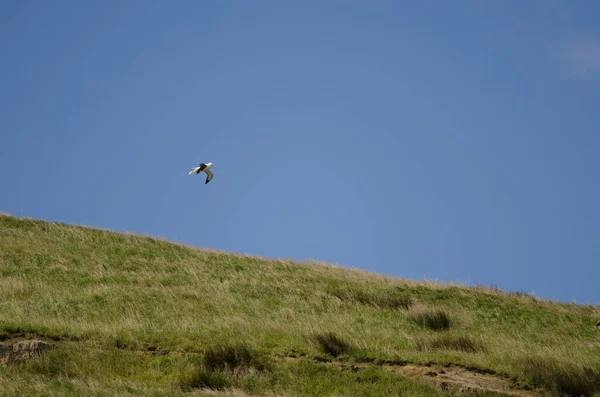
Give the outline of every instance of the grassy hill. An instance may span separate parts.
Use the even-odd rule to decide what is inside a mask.
[[[520,293],[509,294],[493,289],[415,282],[330,265],[266,259],[193,248],[153,238],[0,215],[0,338],[5,354],[0,359],[0,395],[21,396],[83,395],[198,396],[448,396],[458,394],[482,396],[600,395],[600,331],[594,326],[600,318],[600,307],[545,301]],[[24,357],[10,356],[26,340],[40,340],[52,344],[52,350]]]

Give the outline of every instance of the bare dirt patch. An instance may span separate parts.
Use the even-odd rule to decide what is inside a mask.
[[[386,370],[408,378],[418,379],[440,390],[460,394],[473,394],[479,392],[491,392],[514,397],[538,397],[543,394],[534,391],[517,388],[516,380],[508,377],[485,371],[456,366],[430,365],[425,365],[402,362],[363,362],[351,364],[333,360],[316,359],[327,365],[339,366],[342,370],[350,370],[356,372],[372,366],[378,366]],[[291,356],[279,357],[285,361],[292,361],[302,358],[295,355]]]
[[[441,390],[459,393],[493,392],[510,396],[521,397],[528,397],[539,396],[539,394],[532,391],[517,389],[516,390],[514,380],[496,375],[482,373],[464,368],[458,367],[447,368],[443,367],[416,365],[411,364],[403,365],[393,365],[385,364],[381,367],[392,372],[400,374],[407,377],[417,378]]]
[[[11,342],[4,342],[0,343],[0,364],[12,364],[28,360],[41,355],[46,351],[53,348],[53,344],[37,339],[31,340],[23,340]]]
[[[75,336],[71,336],[51,334],[47,334],[43,332],[31,330],[27,330],[18,328],[11,328],[9,329],[0,329],[0,342],[12,342],[12,343],[23,340],[30,340],[35,339],[49,342],[49,343],[61,341],[70,341],[77,342],[83,339]]]

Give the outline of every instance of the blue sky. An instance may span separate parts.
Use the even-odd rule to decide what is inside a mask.
[[[0,181],[0,210],[11,214],[154,235],[203,247],[281,258],[316,259],[401,277],[498,286],[506,290],[522,290],[550,299],[600,304],[600,91],[600,4],[594,1],[422,2],[378,1],[105,1],[101,2],[0,0]],[[216,163],[215,178],[206,186],[202,176],[188,176],[187,169],[202,161]]]

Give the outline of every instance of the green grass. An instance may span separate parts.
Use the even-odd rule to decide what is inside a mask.
[[[203,369],[202,368],[198,368],[184,375],[179,379],[178,384],[182,391],[190,392],[196,389],[201,389],[220,390],[225,389],[231,386],[231,383],[226,374],[222,372]]]
[[[332,332],[315,334],[313,338],[320,347],[321,352],[328,354],[334,357],[337,357],[343,354],[349,353],[352,349],[349,343],[345,341],[339,336]]]
[[[410,281],[326,264],[274,260],[193,248],[154,238],[0,215],[0,340],[40,338],[54,342],[55,348],[37,359],[0,368],[0,395],[144,395],[187,395],[380,396],[450,396],[448,392],[435,390],[421,379],[404,377],[384,370],[376,363],[386,361],[463,366],[516,379],[519,385],[540,388],[553,395],[600,392],[593,379],[600,364],[600,331],[594,326],[600,318],[599,307],[546,301],[523,294],[509,294],[496,289]],[[367,363],[358,369],[347,369],[357,362]],[[568,379],[559,384],[556,377]]]
[[[467,335],[459,335],[444,334],[440,335],[428,336],[417,338],[415,345],[417,350],[422,351],[452,350],[472,353],[483,350],[481,344],[476,341],[471,337]]]
[[[555,395],[565,396],[589,396],[599,389],[600,381],[600,368],[571,363],[563,363],[538,357],[531,357],[524,361],[523,369],[527,377],[534,385],[544,387],[552,391]]]
[[[450,315],[443,310],[437,309],[439,310],[418,310],[412,311],[409,315],[410,320],[419,326],[433,330],[448,330],[451,324]]]

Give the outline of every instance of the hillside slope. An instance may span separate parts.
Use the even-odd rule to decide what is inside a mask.
[[[421,283],[323,264],[308,264],[216,252],[178,245],[158,239],[2,215],[0,221],[0,393],[4,395],[161,395],[395,396],[448,396],[457,393],[482,396],[589,395],[600,392],[600,331],[594,326],[600,318],[600,307],[543,301],[523,294],[508,294],[492,289]],[[15,354],[25,340],[45,341],[53,348],[41,354]]]

